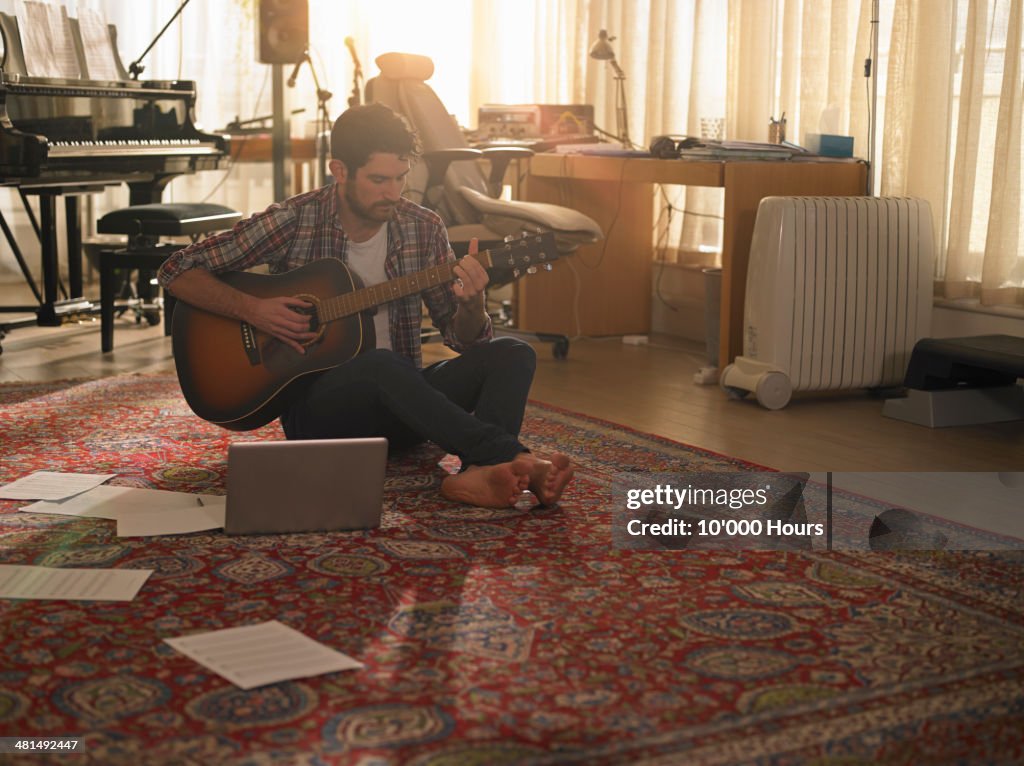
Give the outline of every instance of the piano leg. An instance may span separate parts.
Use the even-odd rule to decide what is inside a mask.
[[[67,317],[93,310],[92,306],[83,296],[82,246],[79,195],[101,191],[103,186],[79,185],[27,188],[18,189],[40,241],[41,294],[37,291],[38,306],[30,309],[35,311],[37,326],[59,327]],[[65,206],[66,242],[68,258],[68,272],[71,291],[69,295],[60,279],[57,204],[57,197],[64,197]],[[37,224],[28,201],[28,194],[39,198],[39,215]],[[61,301],[60,294],[66,299]]]
[[[43,282],[43,302],[36,313],[39,326],[59,326],[61,322],[57,315],[55,308],[57,301],[59,267],[58,258],[56,211],[56,195],[44,193],[39,195],[40,215],[41,266]]]
[[[82,249],[82,241],[79,209],[80,211],[79,197],[75,195],[66,195],[65,200],[65,213],[68,262],[68,286],[70,297],[78,298],[83,296]]]

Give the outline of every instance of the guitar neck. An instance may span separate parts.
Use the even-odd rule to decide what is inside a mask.
[[[320,308],[320,321],[328,322],[356,314],[375,307],[455,280],[454,268],[459,261],[451,261],[368,287],[352,291],[323,301]],[[486,268],[492,267],[491,251],[487,250],[468,257],[473,257]]]

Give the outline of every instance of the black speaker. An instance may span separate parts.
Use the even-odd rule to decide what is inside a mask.
[[[257,33],[257,58],[260,63],[271,64],[294,64],[302,60],[309,43],[308,24],[308,0],[259,0],[259,7]]]

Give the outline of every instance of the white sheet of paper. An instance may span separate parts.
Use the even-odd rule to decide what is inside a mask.
[[[121,515],[117,520],[117,537],[128,537],[184,534],[215,529],[224,528],[226,505],[224,497],[215,498],[208,504],[162,510],[149,510]]]
[[[94,600],[127,601],[134,599],[139,590],[154,570],[65,568],[54,568],[26,565],[0,565],[0,598]]]
[[[24,512],[43,513],[115,519],[128,515],[178,509],[189,509],[198,507],[200,499],[204,506],[224,505],[225,496],[201,495],[190,493],[130,487],[102,485],[61,501],[40,501],[18,509]]]
[[[80,3],[77,11],[77,15],[89,79],[96,80],[115,81],[119,79],[119,73],[115,62],[112,43],[105,19],[98,11],[85,7]]]
[[[327,647],[278,621],[270,621],[259,624],[219,630],[177,638],[163,639],[172,647],[245,690],[273,683],[363,667],[357,660]]]
[[[61,5],[27,0],[16,4],[16,12],[27,71],[30,76],[76,79],[82,76],[74,46],[66,8]]]
[[[54,501],[64,499],[91,489],[116,476],[116,474],[102,474],[104,475],[39,471],[0,487],[0,498],[31,500],[47,500]]]

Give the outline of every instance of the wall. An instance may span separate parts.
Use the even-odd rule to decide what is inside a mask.
[[[936,306],[933,313],[932,337],[963,337],[990,334],[1004,334],[1024,337],[1024,311],[1016,312],[1021,315],[1017,317],[943,306]]]

